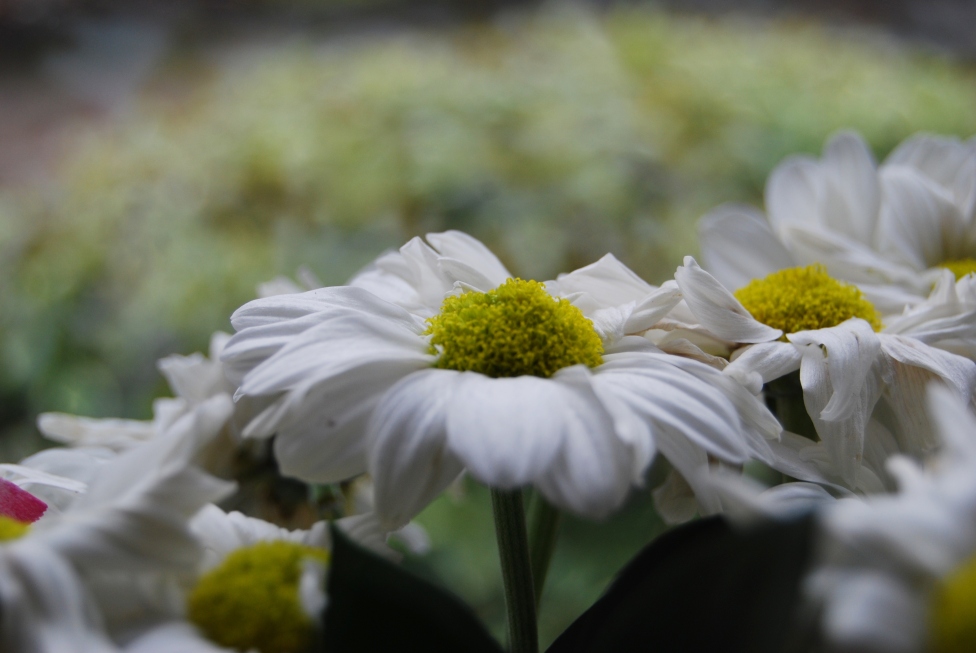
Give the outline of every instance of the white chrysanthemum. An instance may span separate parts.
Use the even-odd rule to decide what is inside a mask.
[[[665,353],[645,339],[629,336],[649,328],[678,301],[676,287],[652,288],[612,258],[547,285],[513,279],[499,260],[478,241],[456,231],[411,240],[398,252],[388,253],[348,285],[260,299],[244,306],[231,317],[237,333],[225,347],[223,359],[232,381],[240,384],[237,396],[271,398],[274,402],[246,428],[246,435],[275,436],[275,452],[283,473],[315,482],[333,482],[368,471],[374,479],[377,511],[391,527],[404,524],[466,468],[477,480],[501,489],[533,484],[556,506],[598,518],[620,505],[632,484],[639,483],[656,450],[687,472],[708,464],[708,457],[740,464],[766,447],[765,437],[775,438],[779,429],[773,418],[754,397],[710,365]]]
[[[943,268],[952,269],[958,277],[976,270],[976,139],[963,143],[955,139],[923,135],[911,137],[894,150],[879,169],[862,138],[846,131],[829,139],[821,159],[796,155],[779,164],[769,177],[765,192],[766,216],[747,206],[723,205],[702,219],[699,230],[704,266],[732,290],[780,269],[821,263],[836,278],[857,284],[884,315],[896,313],[925,299]]]
[[[0,649],[60,653],[64,651],[118,651],[105,629],[101,601],[118,576],[134,584],[163,572],[192,569],[202,551],[186,523],[200,507],[223,496],[231,486],[204,473],[189,463],[201,448],[219,432],[233,409],[227,395],[205,401],[149,443],[102,465],[89,484],[23,468],[4,471],[32,489],[45,485],[77,494],[71,501],[62,496],[61,510],[49,510],[27,529],[10,528],[9,519],[3,525],[7,539],[0,544]]]
[[[171,651],[221,651],[242,650],[270,653],[277,651],[307,650],[315,635],[327,602],[325,579],[331,546],[330,535],[326,522],[319,522],[308,530],[289,530],[237,512],[226,513],[214,505],[208,505],[193,517],[190,527],[205,551],[195,570],[180,579],[176,610],[159,609],[141,619],[120,638],[126,653],[167,653]],[[395,555],[385,544],[385,536],[373,514],[339,519],[337,524],[355,541],[384,555]],[[108,618],[118,621],[129,618],[129,606],[117,601],[104,609]]]
[[[976,438],[976,419],[956,396],[935,386],[930,393],[929,408],[944,448],[924,469],[904,457],[889,462],[902,490],[896,495],[870,497],[864,500],[844,500],[826,505],[819,516],[822,525],[821,560],[808,581],[808,592],[820,606],[826,651],[858,651],[866,653],[959,653],[976,650]]]
[[[881,327],[877,313],[855,287],[835,281],[817,266],[782,270],[741,288],[735,295],[688,256],[674,275],[684,301],[671,315],[674,325],[697,330],[699,337],[709,334],[731,354],[732,362],[723,370],[758,395],[766,384],[798,370],[805,406],[821,441],[820,445],[787,434],[775,449],[783,461],[814,462],[826,472],[830,480],[849,489],[868,491],[886,488],[884,462],[893,452],[921,455],[935,447],[935,437],[921,417],[926,383],[938,380],[969,401],[976,387],[976,365],[970,360],[924,343],[952,342],[969,352],[976,341],[970,333],[972,326],[950,318],[946,324],[937,298],[918,308],[891,331]],[[954,290],[945,289],[943,297],[954,297],[955,287],[947,276],[943,282]]]
[[[38,419],[38,428],[44,436],[54,441],[74,447],[93,447],[124,451],[152,439],[157,434],[165,431],[174,422],[200,404],[215,396],[231,394],[236,390],[226,379],[218,358],[230,335],[218,332],[211,336],[209,358],[197,352],[188,356],[174,355],[158,360],[158,368],[176,396],[172,398],[158,398],[153,405],[154,420],[147,421],[113,418],[102,419],[82,417],[63,413],[42,413]]]

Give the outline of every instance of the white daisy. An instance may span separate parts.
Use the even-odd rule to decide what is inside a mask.
[[[944,267],[961,277],[976,270],[976,139],[963,143],[953,139],[918,134],[902,143],[879,168],[865,142],[856,134],[846,132],[829,139],[821,159],[796,155],[779,164],[769,177],[765,192],[766,216],[749,207],[728,205],[718,208],[702,219],[699,228],[703,264],[731,290],[783,268],[821,264],[836,278],[857,284],[884,315],[896,313],[925,299]]]
[[[154,420],[147,421],[113,418],[102,419],[82,417],[63,413],[44,413],[39,416],[37,426],[44,436],[54,441],[74,447],[95,447],[123,451],[152,439],[158,433],[163,432],[174,422],[200,404],[215,396],[230,394],[236,389],[227,380],[219,360],[220,354],[230,335],[216,331],[211,338],[209,357],[196,353],[187,356],[173,355],[159,360],[157,366],[176,396],[172,398],[158,398],[153,405]]]
[[[601,275],[614,265],[610,258],[571,278],[554,282],[555,292],[538,283],[513,279],[500,261],[477,240],[454,231],[411,240],[398,252],[386,254],[348,285],[260,299],[243,306],[231,318],[237,333],[225,347],[223,359],[232,381],[239,383],[238,397],[270,398],[274,402],[246,428],[246,435],[275,436],[275,452],[283,473],[315,482],[333,482],[368,471],[375,481],[376,509],[390,528],[404,524],[466,468],[475,479],[501,490],[533,484],[555,505],[587,516],[600,517],[617,508],[659,450],[675,464],[691,469],[708,463],[708,457],[741,464],[778,434],[778,424],[753,396],[706,363],[666,354],[645,339],[627,336],[652,325],[678,301],[676,287],[652,288],[616,262],[610,283]],[[574,279],[587,287],[565,300]],[[626,277],[632,287],[619,293],[614,280]]]
[[[900,494],[832,503],[821,510],[821,559],[808,583],[809,593],[819,606],[826,650],[897,653],[949,653],[976,650],[976,439],[976,418],[954,394],[937,387],[930,394],[930,410],[944,448],[924,469],[907,458],[894,459],[889,463],[901,486]]]
[[[732,361],[724,370],[758,395],[769,382],[798,371],[803,401],[822,444],[817,447],[788,435],[776,450],[785,459],[815,461],[820,456],[836,482],[850,489],[869,490],[885,487],[883,462],[894,451],[920,456],[935,446],[934,435],[921,417],[925,384],[936,379],[970,400],[976,387],[976,364],[965,358],[924,344],[924,339],[935,342],[963,340],[967,351],[973,347],[972,325],[951,318],[946,321],[937,300],[907,316],[894,333],[881,326],[879,314],[855,287],[833,280],[820,266],[786,269],[753,281],[733,294],[688,256],[674,275],[685,303],[678,308],[691,315],[693,325],[675,323],[700,330],[699,335],[709,334],[730,353]],[[946,277],[945,297],[954,297],[955,287]]]
[[[75,651],[117,651],[108,635],[99,605],[104,585],[120,575],[133,580],[165,571],[191,568],[201,551],[186,522],[200,507],[223,496],[232,486],[205,474],[189,463],[200,448],[220,431],[233,407],[227,395],[204,402],[151,442],[106,464],[86,488],[74,487],[78,496],[58,510],[49,510],[29,527],[5,517],[0,522],[3,532],[0,545],[0,648],[7,650],[48,652]],[[81,483],[70,479],[58,481],[51,475],[36,474],[29,480],[33,486]]]
[[[203,547],[204,554],[193,572],[178,579],[178,594],[169,605],[157,602],[154,608],[135,616],[132,612],[132,591],[125,594],[126,600],[102,606],[107,618],[129,626],[116,637],[126,653],[145,653],[178,651],[254,651],[261,653],[308,650],[315,637],[326,604],[325,581],[331,543],[326,522],[319,522],[308,530],[288,530],[238,512],[227,513],[210,504],[194,516],[189,526]],[[354,540],[385,555],[392,555],[374,515],[363,515],[339,520],[337,524]],[[142,603],[153,605],[143,587]]]

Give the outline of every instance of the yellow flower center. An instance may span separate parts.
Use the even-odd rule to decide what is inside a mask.
[[[976,649],[976,556],[946,578],[935,594],[930,617],[930,629],[931,653],[970,653]]]
[[[976,272],[976,259],[970,258],[961,259],[945,262],[940,266],[951,271],[955,276],[957,281],[968,274]]]
[[[0,516],[0,542],[15,540],[26,534],[30,527],[30,523],[26,523],[1,515]]]
[[[299,596],[299,586],[304,559],[312,558],[326,564],[330,556],[327,551],[285,541],[260,542],[236,551],[227,556],[221,565],[202,576],[188,598],[188,618],[212,641],[222,646],[242,651],[256,650],[262,653],[300,653],[312,644],[316,623],[304,611]]]
[[[603,345],[590,320],[567,300],[551,297],[540,282],[511,279],[490,292],[471,292],[445,298],[440,314],[428,319],[427,334],[431,335],[431,353],[439,355],[435,367],[463,371],[472,371],[496,378],[528,375],[546,378],[563,368],[578,364],[594,367],[602,363]]]
[[[787,333],[833,327],[853,317],[864,319],[877,331],[881,328],[880,315],[857,287],[836,280],[829,276],[822,265],[784,269],[771,274],[760,280],[753,280],[747,285],[735,292],[735,296],[757,321]]]

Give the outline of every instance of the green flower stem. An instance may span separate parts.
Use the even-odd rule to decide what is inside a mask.
[[[561,513],[548,502],[542,495],[537,493],[531,502],[529,522],[529,550],[534,583],[535,603],[538,610],[552,556],[555,548]]]
[[[509,639],[512,653],[538,653],[538,643],[535,596],[521,490],[501,490],[492,488],[491,493],[497,540],[504,584],[509,626]]]

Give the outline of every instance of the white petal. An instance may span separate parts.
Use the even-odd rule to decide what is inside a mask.
[[[474,373],[463,373],[456,376],[457,384],[451,404],[448,408],[447,428],[449,449],[462,461],[475,479],[496,488],[516,488],[533,482],[548,469],[565,443],[567,422],[570,418],[572,406],[576,398],[564,385],[551,380],[528,376],[495,379]]]
[[[585,366],[574,366],[560,371],[551,379],[567,388],[570,401],[557,421],[562,422],[564,443],[549,469],[535,482],[545,497],[556,506],[596,520],[606,517],[623,503],[633,483],[640,482],[653,454],[653,446],[647,426],[622,402],[604,392],[597,392],[595,379]]]
[[[361,546],[371,550],[381,556],[397,561],[402,558],[401,554],[390,548],[387,544],[389,529],[385,527],[376,513],[371,512],[344,517],[334,522],[348,537]],[[323,528],[322,533],[323,537],[328,537],[329,531]]]
[[[228,396],[222,395],[209,400],[176,423],[171,431],[160,435],[148,443],[121,455],[104,467],[87,492],[72,505],[68,518],[39,523],[32,533],[79,565],[111,565],[114,569],[180,567],[194,564],[200,550],[186,527],[186,521],[204,505],[224,497],[234,486],[205,474],[189,464],[201,448],[220,432],[233,408]]]
[[[888,372],[890,376],[885,389],[886,402],[895,416],[899,441],[905,452],[918,454],[932,450],[938,443],[932,424],[927,418],[925,407],[927,386],[934,381],[942,382],[960,397],[971,398],[976,387],[976,364],[965,358],[930,347],[910,337],[880,334],[882,349],[888,362]]]
[[[238,331],[226,345],[221,356],[228,379],[239,385],[244,375],[308,331],[332,320],[343,322],[384,323],[388,330],[412,331],[417,334],[424,330],[423,321],[400,307],[386,301],[360,288],[348,287],[319,289],[298,295],[287,295],[252,301],[239,309],[231,319]]]
[[[211,361],[198,352],[187,356],[174,355],[158,360],[157,366],[175,394],[193,404],[198,403],[220,392],[228,392],[232,390],[225,379],[222,365],[217,361]]]
[[[127,644],[124,648],[124,653],[173,653],[177,651],[181,653],[231,653],[230,649],[217,646],[206,639],[187,621],[170,621],[151,627]]]
[[[884,168],[881,177],[884,194],[879,233],[878,247],[881,252],[918,270],[923,270],[950,259],[960,258],[964,229],[963,218],[959,210],[948,197],[910,168],[898,166]]]
[[[461,374],[453,371],[432,369],[415,373],[403,379],[389,390],[378,405],[369,424],[370,444],[368,468],[374,481],[376,511],[383,525],[390,530],[402,527],[417,514],[461,473],[462,465],[447,444],[448,415],[460,391]]]
[[[660,451],[690,487],[694,494],[699,513],[704,516],[720,513],[724,510],[721,497],[709,479],[709,461],[707,453],[691,440],[674,431],[664,430],[656,434],[656,442]],[[671,510],[676,506],[664,504],[664,510],[673,518],[682,517]],[[685,511],[691,509],[685,505]],[[666,494],[660,497],[666,499]]]
[[[117,653],[117,649],[102,630],[99,617],[84,586],[69,563],[42,545],[32,544],[25,546],[26,538],[0,553],[0,603],[4,607],[0,613],[0,647],[5,651],[28,651],[42,653],[59,653],[63,651],[83,651],[87,653]]]
[[[329,379],[298,388],[279,399],[279,404],[260,416],[253,430],[249,424],[247,432],[254,435],[277,433],[274,448],[282,473],[313,482],[325,483],[345,480],[365,470],[366,425],[383,394],[402,378],[428,367],[409,360],[389,361],[380,360],[357,366]]]
[[[302,562],[302,571],[299,583],[299,593],[300,603],[304,613],[312,620],[317,622],[321,617],[327,602],[325,592],[326,567],[321,561],[311,558],[305,558]]]
[[[699,507],[693,489],[683,476],[677,470],[672,469],[661,486],[655,488],[652,494],[656,511],[666,524],[672,525],[684,523],[690,520],[698,513]]]
[[[511,275],[498,258],[482,243],[474,237],[459,231],[450,230],[442,233],[429,233],[424,237],[440,255],[451,262],[451,269],[455,274],[464,268],[476,274],[469,279],[462,275],[457,276],[456,280],[472,284],[477,277],[483,278],[487,287],[480,290],[484,291],[489,290],[505,282]]]
[[[599,309],[615,307],[642,300],[657,289],[646,282],[610,253],[593,263],[570,273],[562,274],[554,281],[545,282],[547,290],[555,296],[566,297],[580,294],[572,302],[587,315]]]
[[[624,324],[623,329],[624,334],[636,334],[641,333],[653,327],[681,301],[681,292],[674,280],[668,280],[660,288],[652,292],[636,303],[633,309]]]
[[[855,409],[858,394],[868,378],[881,350],[881,344],[878,336],[864,320],[853,318],[835,327],[794,333],[787,336],[790,342],[801,347],[816,347],[821,360],[826,362],[827,369],[834,391],[827,405],[817,417],[828,422],[849,418]],[[805,349],[803,361],[807,361],[807,353],[811,350]]]
[[[712,276],[700,268],[691,256],[684,258],[684,265],[676,270],[675,279],[681,290],[685,301],[700,323],[717,336],[729,341],[745,343],[764,342],[777,339],[782,335],[782,331],[767,326],[755,320],[736,298]]]
[[[973,436],[976,431],[976,419],[963,400],[952,391],[939,385],[933,384],[928,388],[928,410],[936,424],[940,438],[953,453],[968,461],[976,461],[976,440]]]
[[[724,369],[724,373],[735,379],[756,395],[760,393],[764,384],[800,369],[801,353],[794,344],[776,341],[752,345],[737,350],[738,356]]]
[[[873,368],[880,348],[877,338],[868,325],[860,320],[853,319],[837,327],[793,334],[790,339],[803,349],[800,376],[806,408],[826,449],[843,480],[851,487],[855,485],[863,454],[866,423],[880,394],[879,380]]]
[[[879,285],[897,283],[917,294],[926,294],[931,285],[927,279],[920,277],[918,268],[904,262],[891,259],[866,245],[841,234],[814,227],[790,226],[784,236],[799,265],[823,264],[833,277],[858,284]],[[900,304],[894,310],[901,310]]]
[[[629,405],[631,409],[651,424],[655,442],[659,442],[659,432],[666,431],[677,437],[690,439],[720,459],[732,462],[742,462],[749,457],[751,450],[739,428],[740,417],[733,404],[720,390],[666,363],[663,356],[644,356],[628,354],[626,358],[608,361],[598,371],[595,377],[596,387],[604,387],[607,394],[611,392]],[[722,376],[721,372],[697,362],[688,360],[684,363],[693,363],[708,371],[715,381],[724,380],[734,386],[735,382]],[[758,401],[750,395],[753,402]]]
[[[822,218],[819,210],[823,184],[823,177],[819,164],[812,158],[805,156],[794,156],[786,159],[773,170],[767,181],[765,192],[765,202],[770,224],[780,234],[786,226],[799,225],[810,227],[822,225]]]
[[[965,215],[973,215],[974,204],[976,204],[976,148],[961,142],[957,139],[925,134],[918,134],[903,141],[886,159],[885,165],[899,165],[910,166],[941,186],[950,191],[956,204],[960,207]]]
[[[747,284],[754,279],[761,279],[778,270],[797,266],[793,257],[772,230],[764,216],[751,207],[736,205],[722,205],[701,218],[697,226],[704,267],[729,290],[735,290]]]
[[[368,315],[340,311],[326,318],[314,327],[291,339],[272,357],[253,369],[242,381],[238,394],[261,395],[274,394],[314,380],[322,381],[371,362],[388,361],[392,364],[413,362],[417,368],[429,365],[433,358],[428,352],[427,342],[414,329],[406,327],[402,322],[382,320]]]
[[[854,132],[841,132],[830,139],[825,148],[822,165],[825,177],[825,192],[821,207],[823,224],[827,227],[868,245],[873,243],[880,202],[880,189],[875,161],[865,141]]]
[[[855,650],[875,653],[907,653],[922,650],[926,631],[925,617],[927,613],[923,595],[906,587],[891,576],[878,572],[861,571],[838,582],[825,607],[823,621],[828,640],[844,650]]]
[[[384,300],[402,307],[412,313],[427,317],[433,314],[437,307],[425,305],[413,283],[414,275],[409,263],[399,251],[389,251],[378,257],[375,261],[358,272],[349,280],[348,285],[361,288]]]
[[[101,419],[82,417],[61,413],[43,413],[38,418],[37,425],[42,434],[49,439],[73,446],[98,446],[121,450],[145,442],[153,437],[155,431],[153,422],[113,418]]]

